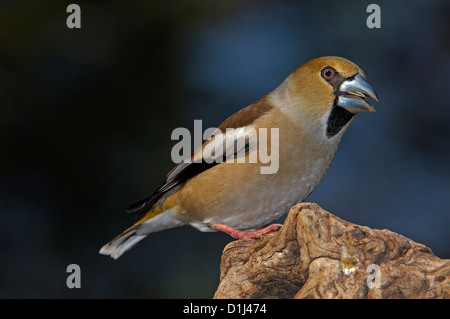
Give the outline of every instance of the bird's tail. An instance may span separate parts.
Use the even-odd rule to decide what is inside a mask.
[[[171,211],[167,211],[161,212],[160,206],[158,204],[142,218],[132,226],[114,238],[100,249],[100,254],[109,255],[114,259],[118,258],[124,253],[130,249],[143,239],[152,233],[167,229],[181,226],[185,224],[185,223],[177,219]]]

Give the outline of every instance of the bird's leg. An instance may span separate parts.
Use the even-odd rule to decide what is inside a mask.
[[[221,223],[218,223],[214,225],[214,229],[224,232],[237,239],[254,238],[260,238],[267,233],[271,232],[272,231],[277,230],[283,226],[280,224],[272,224],[264,228],[261,228],[254,231],[244,231],[233,228],[225,224]]]

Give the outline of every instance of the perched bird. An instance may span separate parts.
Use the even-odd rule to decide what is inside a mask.
[[[135,212],[142,217],[132,226],[101,248],[100,253],[117,258],[151,233],[189,224],[203,231],[223,231],[238,239],[260,237],[266,233],[278,229],[282,225],[275,224],[261,228],[286,214],[293,205],[306,199],[323,179],[334,157],[343,134],[357,112],[375,112],[374,107],[365,100],[370,97],[378,101],[375,91],[368,83],[362,70],[352,62],[340,57],[322,57],[311,60],[295,70],[274,90],[258,101],[240,110],[224,121],[204,144],[191,155],[190,160],[177,165],[167,176],[166,181],[149,197],[130,206],[127,212]],[[204,152],[207,147],[223,145],[223,140],[240,141],[244,138],[246,142],[240,148],[240,158],[245,161],[218,161],[224,155]],[[266,164],[260,158],[253,162],[247,160],[256,152],[270,152],[277,152],[279,162],[276,172],[263,174],[260,168]],[[261,128],[266,128],[268,132],[275,132],[277,139],[267,138],[267,144],[254,142],[261,136]],[[236,155],[239,147],[233,144],[232,149]]]

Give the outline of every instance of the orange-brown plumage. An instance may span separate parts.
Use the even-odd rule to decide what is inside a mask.
[[[224,121],[212,135],[191,157],[191,163],[181,163],[168,174],[166,182],[150,197],[132,206],[130,210],[146,214],[137,223],[102,248],[100,252],[117,258],[152,232],[189,224],[203,231],[221,230],[238,237],[259,236],[265,231],[254,233],[241,231],[259,228],[286,214],[291,206],[305,199],[317,186],[325,175],[333,159],[342,136],[356,113],[375,111],[366,101],[366,97],[378,98],[367,82],[361,69],[350,61],[337,57],[323,57],[312,60],[298,68],[274,90],[253,104],[237,112]],[[236,141],[246,137],[245,152],[236,155],[240,162],[220,161],[206,149],[222,145],[220,141],[226,138]],[[274,154],[270,163],[263,162],[258,154]],[[269,133],[265,143],[258,143],[263,139],[265,131]],[[226,131],[232,127],[235,131]],[[270,227],[267,231],[278,228]],[[271,169],[263,171],[264,167]]]

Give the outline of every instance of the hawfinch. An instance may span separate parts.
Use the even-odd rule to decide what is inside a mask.
[[[323,179],[334,157],[341,138],[357,112],[375,112],[374,107],[365,100],[370,97],[378,101],[375,91],[368,83],[362,70],[355,64],[341,57],[322,57],[311,60],[295,70],[274,90],[258,101],[238,111],[225,120],[192,155],[169,172],[165,182],[150,196],[130,206],[128,210],[142,217],[132,226],[101,248],[100,253],[116,259],[151,233],[188,224],[202,231],[222,231],[236,238],[258,238],[271,231],[278,229],[282,225],[276,224],[261,228],[286,214],[293,205],[306,199]],[[267,166],[267,159],[257,154],[269,154],[278,161],[271,171]]]

